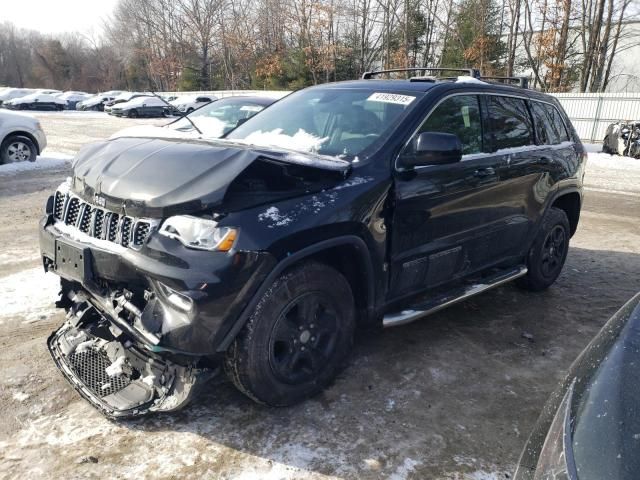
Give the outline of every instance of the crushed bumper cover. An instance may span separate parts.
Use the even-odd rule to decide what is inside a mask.
[[[48,348],[58,368],[79,394],[110,418],[129,418],[160,411],[167,412],[179,409],[188,403],[200,385],[217,373],[213,370],[197,368],[195,363],[180,364],[141,348],[104,318],[92,307],[84,304],[84,310],[79,309],[70,311],[67,321],[48,338]]]

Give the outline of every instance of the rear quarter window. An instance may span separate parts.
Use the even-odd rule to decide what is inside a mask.
[[[519,98],[492,95],[487,98],[488,104],[488,111],[490,119],[491,131],[495,149],[498,150],[525,146],[533,144],[533,125],[525,101]]]
[[[543,145],[555,145],[569,140],[569,136],[561,115],[554,106],[541,102],[535,101],[531,101],[530,105],[534,120],[537,139],[537,143]]]
[[[570,140],[564,121],[562,117],[557,108],[549,104],[542,104],[543,108],[546,110],[548,115],[551,119],[551,128],[552,128],[559,143]]]

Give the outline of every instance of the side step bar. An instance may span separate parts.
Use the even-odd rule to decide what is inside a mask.
[[[482,283],[478,283],[460,288],[456,290],[443,294],[407,309],[397,312],[388,314],[383,317],[383,328],[406,324],[424,316],[434,313],[449,306],[520,277],[524,276],[527,272],[527,266],[518,266],[513,269],[500,272],[484,279]]]

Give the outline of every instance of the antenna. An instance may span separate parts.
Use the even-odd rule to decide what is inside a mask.
[[[203,133],[196,125],[188,116],[186,112],[181,114],[181,118],[183,118],[187,120],[200,135],[203,135]],[[173,105],[172,105],[159,95],[153,91],[150,91],[152,95],[156,97],[172,109],[174,109]]]

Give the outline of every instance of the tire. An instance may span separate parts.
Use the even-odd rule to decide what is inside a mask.
[[[308,262],[283,273],[270,287],[259,302],[244,328],[227,351],[225,361],[225,372],[239,390],[256,402],[272,406],[287,406],[295,404],[320,392],[333,380],[342,367],[352,345],[355,326],[355,313],[353,297],[349,283],[337,270],[320,263]]]
[[[130,110],[127,116],[130,118],[138,118],[138,114],[137,110],[133,109],[131,110]]]
[[[611,155],[612,153],[609,147],[608,146],[608,136],[603,140],[603,144],[602,151],[604,153],[606,153]]]
[[[27,160],[33,162],[36,160],[37,154],[37,148],[34,142],[27,137],[16,135],[11,135],[4,140],[0,146],[0,164],[13,163]]]
[[[568,219],[564,211],[552,206],[546,213],[527,258],[528,273],[517,281],[518,286],[531,291],[541,291],[546,289],[554,283],[560,274],[567,257],[570,235],[570,227]]]

